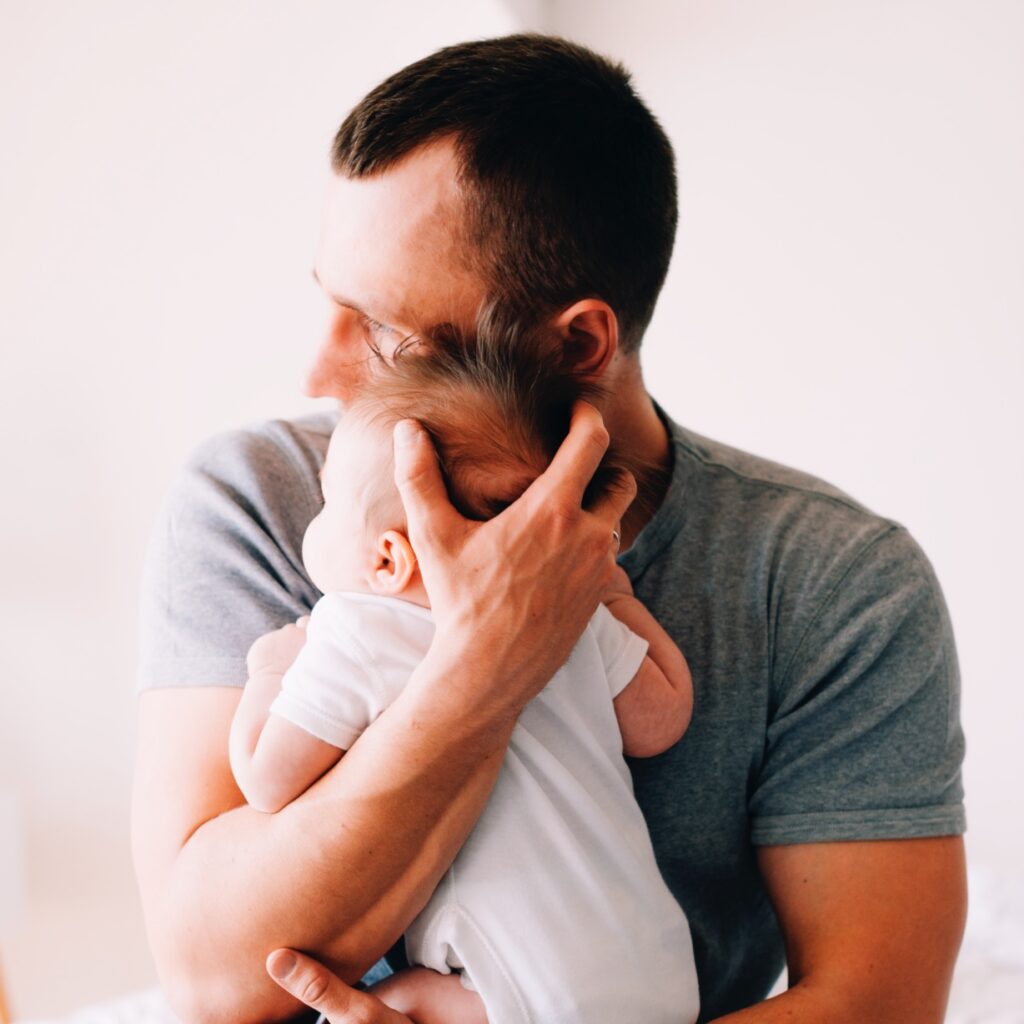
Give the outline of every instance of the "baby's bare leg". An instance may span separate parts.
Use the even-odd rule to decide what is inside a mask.
[[[369,991],[392,1009],[408,1016],[416,1024],[488,1024],[484,1005],[478,994],[464,988],[456,974],[444,975],[424,967],[413,967],[400,971],[371,987]]]

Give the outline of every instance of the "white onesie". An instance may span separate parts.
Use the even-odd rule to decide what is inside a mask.
[[[464,983],[480,992],[490,1024],[681,1024],[697,1019],[698,991],[690,934],[685,917],[660,875],[644,820],[634,797],[612,699],[633,679],[648,646],[601,605],[564,666],[523,711],[514,730],[499,777],[484,812],[428,904],[405,934],[408,959],[443,973],[461,969]],[[398,599],[349,592],[326,594],[313,608],[305,643],[270,710],[343,750],[396,698],[430,646],[434,628],[430,611]]]

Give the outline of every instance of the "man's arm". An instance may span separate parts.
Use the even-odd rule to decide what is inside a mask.
[[[958,837],[764,847],[759,851],[759,862],[786,938],[791,988],[777,997],[715,1020],[716,1024],[942,1024],[954,964],[967,915],[963,841]],[[401,1024],[405,1020],[368,994],[352,991],[319,963],[284,949],[270,956],[267,966],[281,985],[327,1015],[330,1024]]]
[[[499,767],[507,738],[498,725],[489,731],[431,702],[408,702],[408,714],[386,713],[329,773],[276,815],[269,816],[247,807],[235,784],[227,759],[227,734],[240,691],[228,688],[151,690],[140,698],[139,753],[133,832],[136,862],[153,953],[172,1005],[185,1020],[272,1020],[292,1014],[298,1007],[268,981],[262,966],[268,950],[283,942],[318,953],[339,975],[352,982],[389,947],[426,901],[482,809]],[[444,743],[433,739],[443,729]]]
[[[966,917],[967,897],[963,840],[959,837],[812,844],[761,847],[757,858],[785,937],[790,989],[776,998],[718,1019],[717,1024],[818,1024],[826,1021],[838,1024],[941,1024]]]
[[[569,436],[550,467],[512,507],[487,524],[464,521],[450,505],[428,439],[414,430],[405,446],[396,444],[396,476],[437,625],[434,645],[403,693],[324,777],[276,816],[262,815],[245,806],[228,762],[228,733],[239,690],[190,688],[149,691],[140,698],[139,747],[133,818],[133,845],[148,930],[159,972],[177,1011],[187,1020],[270,1020],[293,1013],[298,1004],[270,982],[262,965],[269,951],[281,946],[310,950],[344,978],[355,979],[394,942],[427,900],[477,818],[494,783],[516,716],[567,656],[606,587],[614,565],[611,532],[634,494],[630,481],[589,512],[581,508],[583,492],[607,445],[607,435],[594,408],[578,405]]]

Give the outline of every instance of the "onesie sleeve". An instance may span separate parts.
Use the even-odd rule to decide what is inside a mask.
[[[604,663],[612,698],[617,697],[633,679],[639,670],[646,656],[650,644],[617,619],[602,603],[590,621]]]
[[[959,722],[959,675],[951,624],[937,580],[924,554],[903,528],[893,525],[866,543],[845,565],[837,566],[791,652],[781,662],[772,685],[765,751],[750,799],[752,843],[759,845],[951,835],[965,831],[960,771],[965,743]]]
[[[202,444],[174,480],[157,518],[146,555],[140,596],[138,689],[189,686],[243,686],[247,677],[245,656],[254,639],[309,612],[320,593],[306,576],[300,556],[304,530],[321,505],[317,472],[329,431],[305,430],[287,421],[273,421],[256,427],[221,434]]]
[[[395,696],[389,693],[374,666],[374,659],[360,640],[349,608],[335,595],[327,595],[315,605],[307,627],[306,642],[295,661],[283,678],[281,690],[269,709],[321,740],[346,751]]]

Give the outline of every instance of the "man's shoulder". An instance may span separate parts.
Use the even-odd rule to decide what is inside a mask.
[[[300,550],[302,533],[322,506],[319,477],[336,416],[327,412],[287,419],[270,419],[213,434],[197,446],[171,483],[165,499],[165,511],[179,522],[202,527],[201,535],[230,533],[246,536],[251,541],[267,533],[279,543]]]
[[[673,424],[672,429],[676,459],[686,463],[681,474],[686,480],[683,499],[689,511],[712,518],[720,530],[758,535],[762,538],[814,547],[825,546],[832,548],[845,542],[858,546],[899,528],[899,524],[873,511],[835,485],[809,473],[719,442]]]
[[[170,484],[152,533],[144,571],[140,617],[140,688],[187,685],[242,685],[246,677],[245,653],[255,638],[307,613],[320,595],[302,565],[301,548],[304,531],[321,506],[318,475],[333,424],[331,417],[322,415],[288,420],[269,420],[214,435],[198,446]]]
[[[816,501],[820,499],[859,514],[874,515],[865,506],[836,486],[811,474],[706,437],[673,423],[671,429],[677,455],[681,454],[712,474],[721,474],[752,490],[787,492]]]
[[[706,580],[729,578],[743,583],[736,589],[714,590],[727,603],[743,595],[757,608],[767,601],[793,618],[815,607],[845,579],[844,593],[869,588],[883,576],[882,567],[895,566],[898,574],[931,573],[922,552],[901,524],[876,513],[838,487],[815,476],[703,436],[670,423],[676,462],[667,515],[672,518],[671,548],[661,547],[694,587],[706,586]]]
[[[276,477],[281,474],[316,479],[324,460],[331,433],[338,418],[334,412],[319,412],[298,417],[261,420],[244,426],[219,432],[209,437],[196,447],[187,463],[187,470],[230,479],[249,478],[260,481],[268,475]]]

